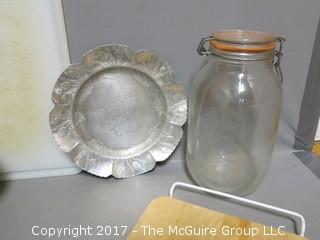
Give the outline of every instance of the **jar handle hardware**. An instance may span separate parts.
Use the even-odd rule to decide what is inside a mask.
[[[212,54],[210,52],[205,46],[205,44],[209,41],[213,40],[215,38],[212,36],[208,36],[210,37],[205,37],[201,39],[200,43],[199,43],[197,48],[197,52],[200,56],[205,55],[207,56]]]
[[[283,51],[282,53],[283,48],[283,44],[286,40],[286,39],[282,37],[278,37],[275,39],[279,42],[279,46],[278,50],[275,50],[275,56],[276,58],[273,63],[280,78],[281,84],[283,83],[283,74],[280,66],[281,58],[283,55]],[[201,38],[201,40],[197,47],[197,53],[201,56],[205,55],[207,56],[212,55],[212,54],[205,45],[208,42],[215,39],[213,36],[209,36],[207,37]]]
[[[245,198],[240,197],[230,194],[210,189],[181,182],[175,182],[171,187],[169,193],[169,197],[173,198],[175,189],[177,188],[181,188],[202,192],[208,193],[215,196],[222,197],[231,201],[260,209],[267,210],[267,211],[279,214],[280,216],[284,216],[292,218],[295,222],[296,224],[300,226],[299,235],[303,237],[305,233],[306,227],[306,222],[304,217],[299,213],[295,212],[285,209],[274,206]],[[299,219],[300,224],[298,224],[297,219]]]
[[[286,39],[282,37],[278,37],[276,38],[279,43],[279,47],[278,50],[275,51],[275,56],[276,58],[273,63],[280,78],[281,84],[283,83],[283,75],[280,65],[281,59],[283,55],[283,51],[282,53],[283,48],[283,44],[286,40]]]

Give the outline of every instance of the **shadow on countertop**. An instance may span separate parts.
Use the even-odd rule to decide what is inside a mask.
[[[297,151],[299,152],[294,152],[294,154],[309,170],[316,176],[320,179],[320,161],[319,157],[318,157],[311,152],[309,151]]]
[[[7,175],[4,170],[2,166],[1,165],[0,163],[0,201],[1,199],[4,194],[8,189],[10,184],[10,181],[7,180],[6,175]],[[0,162],[1,164],[1,160]]]

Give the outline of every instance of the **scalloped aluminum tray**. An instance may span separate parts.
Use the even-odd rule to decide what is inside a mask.
[[[55,85],[52,98],[55,106],[50,115],[50,124],[55,140],[63,151],[68,153],[75,164],[84,170],[98,176],[105,177],[112,175],[117,178],[126,178],[147,172],[153,169],[157,162],[166,160],[174,150],[181,139],[182,133],[181,126],[185,123],[187,114],[187,103],[182,86],[174,81],[174,71],[169,65],[153,53],[143,50],[134,52],[124,45],[108,45],[99,47],[88,52],[84,55],[82,63],[69,66],[62,74]]]

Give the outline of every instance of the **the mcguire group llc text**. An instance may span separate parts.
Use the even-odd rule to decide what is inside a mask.
[[[137,228],[132,232],[137,233],[138,232],[144,236],[192,236],[197,237],[210,236],[214,237],[215,236],[247,236],[251,237],[262,236],[271,236],[269,237],[280,235],[282,236],[287,234],[285,232],[285,226],[280,226],[276,228],[264,226],[260,227],[233,227],[226,225],[219,228],[213,227],[202,226],[198,227],[192,226],[183,226],[183,227],[175,225],[176,226],[158,227],[154,227],[150,225],[142,225]]]

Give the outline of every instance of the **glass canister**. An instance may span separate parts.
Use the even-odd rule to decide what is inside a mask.
[[[268,170],[277,133],[280,117],[282,102],[282,75],[280,67],[280,59],[282,55],[282,45],[285,40],[267,33],[241,30],[223,30],[214,33],[209,37],[202,39],[197,50],[199,54],[208,56],[207,62],[193,80],[189,104],[188,132],[187,141],[187,166],[192,177],[199,185],[242,196],[253,192],[262,181]]]

